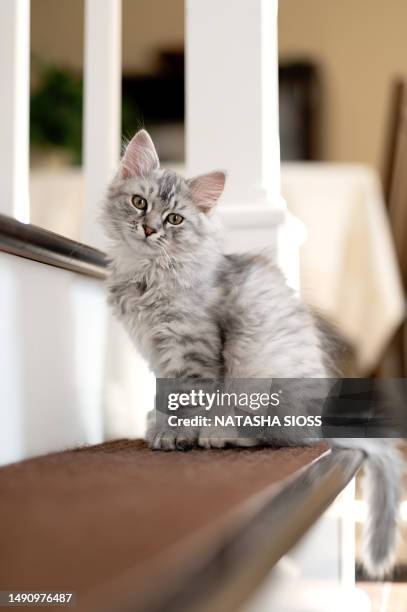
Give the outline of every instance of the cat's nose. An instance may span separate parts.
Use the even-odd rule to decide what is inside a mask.
[[[145,225],[143,226],[145,234],[147,237],[154,233],[156,233],[156,229],[153,228],[147,225]]]

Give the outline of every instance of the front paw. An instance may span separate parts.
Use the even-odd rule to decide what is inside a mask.
[[[215,428],[210,426],[201,428],[199,435],[198,443],[200,447],[208,449],[212,448],[216,449],[224,448],[228,445],[233,446],[237,446],[237,433],[235,427],[225,427],[223,428],[219,427]]]
[[[162,450],[166,451],[179,450],[188,450],[196,445],[198,434],[196,429],[183,427],[171,428],[168,424],[163,416],[158,414],[150,413],[148,416],[148,423],[146,436],[146,440],[150,448],[154,450]]]
[[[199,446],[206,449],[216,449],[225,448],[226,446],[233,447],[241,447],[248,448],[260,445],[260,441],[255,438],[246,438],[239,436],[236,428],[232,427],[218,428],[204,427],[200,431],[198,442]]]
[[[148,434],[146,438],[148,444],[151,449],[156,450],[172,451],[173,450],[180,450],[184,451],[193,448],[196,444],[197,436],[187,431],[178,431],[169,429],[169,430],[156,431],[156,432]]]

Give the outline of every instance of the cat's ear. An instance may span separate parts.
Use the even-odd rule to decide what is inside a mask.
[[[198,176],[187,181],[189,187],[192,195],[193,200],[197,207],[206,213],[214,207],[221,195],[224,189],[226,178],[225,172],[221,171],[215,171],[208,174]]]
[[[151,137],[145,129],[138,131],[126,147],[121,163],[120,171],[122,178],[144,177],[148,176],[151,172],[159,167],[159,159]]]

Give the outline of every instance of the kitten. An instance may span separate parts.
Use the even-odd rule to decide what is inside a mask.
[[[225,173],[217,171],[187,180],[173,172],[161,169],[155,148],[147,132],[141,129],[127,146],[117,175],[109,186],[103,213],[103,223],[110,240],[108,255],[110,259],[109,303],[157,377],[185,379],[270,378],[322,379],[332,374],[320,331],[313,316],[286,284],[283,275],[270,257],[265,254],[223,254],[222,233],[212,213],[224,189]],[[365,565],[372,575],[383,575],[392,567],[396,538],[396,516],[400,497],[401,463],[396,446],[389,441],[347,439],[328,442],[339,446],[362,448],[368,455],[366,466],[366,490],[370,511],[365,530]],[[146,435],[151,448],[165,450],[184,449],[196,444],[205,447],[220,447],[231,441],[199,428],[172,429],[152,418]],[[249,444],[253,442],[236,439],[235,444]],[[286,439],[287,444],[300,442]]]

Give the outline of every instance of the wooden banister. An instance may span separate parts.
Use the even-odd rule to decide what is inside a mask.
[[[0,548],[3,560],[0,573],[0,590],[76,590],[76,610],[129,610],[141,612],[225,612],[235,610],[258,586],[281,557],[285,555],[333,501],[356,473],[363,461],[362,452],[344,450],[330,451],[324,444],[313,448],[201,450],[167,453],[148,450],[142,441],[124,440],[37,458],[0,469]]]
[[[105,256],[101,251],[30,224],[22,223],[11,217],[0,214],[0,251],[8,253],[50,265],[101,279],[107,278],[107,261]]]

